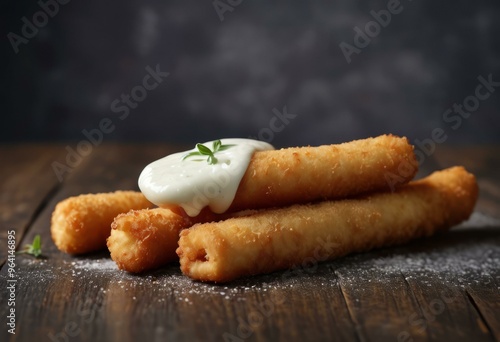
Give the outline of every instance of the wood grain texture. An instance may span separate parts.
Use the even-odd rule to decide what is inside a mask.
[[[478,200],[477,210],[493,217],[500,218],[500,211],[498,206],[500,202],[500,184],[499,177],[500,163],[499,148],[492,146],[471,146],[459,148],[453,148],[445,146],[437,146],[434,156],[440,168],[445,168],[454,165],[462,165],[477,176],[479,189],[481,195]]]
[[[58,251],[51,241],[49,232],[50,216],[57,202],[69,196],[92,192],[137,189],[137,177],[146,163],[179,149],[170,146],[152,145],[104,145],[96,148],[59,184],[50,167],[51,162],[65,157],[64,146],[41,146],[35,147],[1,146],[2,160],[6,166],[0,172],[8,182],[2,184],[2,235],[9,229],[16,229],[17,245],[30,243],[36,233],[42,236],[44,260],[22,255],[16,255],[16,335],[8,334],[5,321],[9,308],[6,303],[9,293],[7,289],[8,269],[5,264],[0,271],[0,315],[2,319],[0,341],[130,341],[145,340],[204,341],[500,341],[500,269],[500,221],[490,214],[500,212],[500,203],[488,186],[491,181],[494,189],[500,184],[489,167],[498,165],[500,149],[472,150],[465,158],[458,151],[456,163],[448,152],[445,159],[436,159],[440,165],[453,165],[469,159],[467,167],[479,175],[479,181],[489,192],[470,222],[447,233],[431,238],[418,240],[406,245],[353,255],[326,263],[315,263],[282,272],[242,279],[228,284],[220,285],[194,282],[182,275],[176,262],[157,271],[135,276],[118,270],[106,251],[78,257],[70,257]],[[434,166],[430,160],[421,172],[431,171]],[[474,164],[476,154],[489,161]],[[5,251],[6,241],[2,240],[1,252]],[[23,203],[23,210],[16,210]]]
[[[51,167],[51,163],[62,155],[63,147],[51,145],[40,146],[29,144],[12,146],[8,145],[0,146],[0,195],[0,211],[2,226],[0,233],[0,265],[4,264],[7,254],[7,231],[15,229],[17,236],[16,242],[18,247],[31,222],[36,216],[39,211],[45,204],[46,198],[61,185]]]

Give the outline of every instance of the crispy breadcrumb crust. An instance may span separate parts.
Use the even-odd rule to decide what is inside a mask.
[[[375,193],[360,198],[321,202],[313,204],[298,205],[277,209],[263,210],[251,216],[230,219],[215,223],[199,224],[181,232],[178,251],[182,273],[196,280],[218,282],[225,282],[244,276],[270,272],[295,266],[307,261],[316,262],[335,258],[354,252],[366,251],[373,248],[403,243],[415,238],[429,236],[440,230],[445,230],[467,219],[472,212],[478,195],[478,187],[474,176],[461,167],[453,167],[433,174],[421,180],[412,182],[393,193],[389,192]]]
[[[390,135],[383,135],[376,137],[352,141],[340,144],[326,145],[314,147],[297,147],[255,152],[239,186],[229,211],[278,207],[329,199],[338,199],[373,191],[391,191],[413,179],[418,170],[418,165],[413,148],[407,138]]]
[[[56,246],[62,251],[71,254],[81,254],[100,250],[106,248],[106,238],[110,235],[111,227],[114,217],[121,213],[127,212],[132,209],[141,209],[154,207],[154,205],[146,199],[142,193],[134,191],[118,191],[111,193],[86,194],[68,198],[62,201],[57,204],[51,218],[51,232],[52,238]]]

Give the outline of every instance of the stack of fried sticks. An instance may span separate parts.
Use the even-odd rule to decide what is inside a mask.
[[[341,144],[255,152],[229,209],[224,214],[214,214],[207,207],[196,217],[189,217],[180,206],[172,205],[158,209],[139,192],[124,191],[102,194],[89,194],[69,198],[57,204],[52,217],[51,234],[59,250],[72,254],[87,253],[108,247],[112,258],[121,269],[134,273],[140,273],[179,260],[182,272],[193,279],[204,281],[225,282],[241,277],[270,272],[299,265],[309,260],[322,261],[369,249],[403,243],[415,238],[429,236],[441,230],[445,230],[467,219],[473,211],[478,193],[475,177],[459,166],[435,172],[423,179],[412,181],[418,169],[413,147],[407,139],[391,135],[359,140]]]

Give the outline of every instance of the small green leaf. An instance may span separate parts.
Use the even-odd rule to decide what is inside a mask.
[[[219,150],[221,146],[221,141],[219,140],[217,140],[213,142],[213,151],[214,153],[218,151],[219,151]]]
[[[200,153],[204,155],[213,155],[213,152],[207,147],[199,143],[196,146]]]
[[[196,156],[207,156],[207,161],[209,165],[215,165],[219,160],[215,157],[215,153],[219,151],[224,151],[231,147],[235,146],[234,144],[222,145],[221,140],[215,140],[212,144],[213,151],[209,148],[202,144],[198,143],[196,144],[196,148],[199,151],[194,151],[187,154],[183,156],[182,161],[189,157]],[[194,161],[201,161],[198,159]]]
[[[41,240],[40,235],[36,235],[34,239],[32,244],[32,248],[35,250],[40,250],[41,248]]]
[[[195,151],[196,152],[191,152],[183,156],[182,160],[183,160],[189,157],[195,156],[199,156],[203,155],[199,152]]]
[[[33,240],[32,244],[26,244],[22,250],[16,253],[19,254],[28,254],[32,255],[36,258],[37,258],[42,255],[41,244],[41,240],[40,235],[36,235]]]
[[[221,145],[218,150],[219,151],[223,151],[228,149],[234,146],[237,146],[234,144],[229,144],[227,145]]]
[[[209,156],[207,160],[210,165],[212,165],[216,164],[218,160],[217,159],[214,155],[210,155],[212,156]]]

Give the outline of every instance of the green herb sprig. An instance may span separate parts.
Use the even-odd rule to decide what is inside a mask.
[[[215,157],[215,153],[226,150],[236,145],[230,144],[223,145],[220,140],[215,140],[212,145],[212,150],[204,145],[199,143],[195,145],[198,151],[191,152],[185,155],[182,159],[183,160],[190,157],[197,156],[207,156],[206,162],[210,165],[215,165],[219,160]],[[204,159],[196,159],[193,161],[201,161]]]
[[[40,235],[37,234],[34,238],[32,244],[26,244],[23,249],[17,252],[17,254],[28,254],[32,255],[36,258],[40,257],[42,253],[41,246],[41,240]]]

